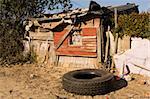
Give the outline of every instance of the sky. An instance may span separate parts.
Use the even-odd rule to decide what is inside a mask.
[[[101,5],[102,6],[112,6],[125,5],[127,3],[136,3],[134,4],[139,5],[139,10],[140,12],[144,11],[148,11],[149,8],[150,10],[150,0],[92,0],[95,1]],[[71,0],[73,5],[73,8],[79,8],[77,7],[82,8],[88,8],[89,4],[91,0]]]

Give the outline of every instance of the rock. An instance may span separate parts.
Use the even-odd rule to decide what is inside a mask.
[[[127,76],[124,76],[124,79],[127,81],[131,81],[132,79],[133,78],[129,75],[125,75]]]
[[[147,79],[147,84],[150,85],[150,78],[148,81]]]
[[[137,83],[143,85],[147,84],[146,80],[141,79],[140,81],[139,79]]]
[[[13,91],[14,90],[10,90],[9,93],[11,94]]]
[[[37,77],[38,76],[34,74],[30,74],[30,78],[33,79]]]

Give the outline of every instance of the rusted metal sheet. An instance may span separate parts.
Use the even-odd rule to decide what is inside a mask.
[[[84,28],[82,29],[83,35],[84,36],[96,36],[96,28]]]
[[[81,38],[86,39],[96,39],[96,36],[84,36]]]
[[[83,43],[85,42],[86,43],[92,42],[96,42],[96,38],[92,39],[83,39],[85,38],[82,39]]]
[[[94,57],[96,57],[97,44],[96,41],[97,43],[96,34],[96,30],[97,32],[96,28],[82,28],[81,31],[82,41],[82,45],[74,46],[75,45],[70,45],[69,40],[70,42],[70,36],[69,36],[63,41],[61,45],[56,51],[57,54],[60,55],[78,56]],[[68,29],[64,29],[63,31],[59,32],[55,32],[54,36],[54,40],[55,46],[59,43],[57,42],[61,40],[60,39],[65,35],[66,32],[67,34]]]
[[[59,40],[60,40],[60,38],[69,30],[65,29],[63,31],[59,32],[54,32],[54,44],[57,45]]]
[[[58,49],[66,38],[67,38],[69,34],[73,28],[75,26],[71,26],[71,28],[62,36],[58,42],[57,46],[56,44],[56,49]]]
[[[77,48],[70,47],[64,48],[66,47],[62,48],[64,47],[60,48],[60,49],[56,51],[63,51],[64,50],[69,51],[73,51],[86,52],[96,52],[96,48],[94,47],[77,47],[79,48],[75,47]]]

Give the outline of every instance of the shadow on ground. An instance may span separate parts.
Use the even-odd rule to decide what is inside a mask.
[[[111,92],[119,90],[127,86],[128,84],[128,83],[125,79],[119,78],[121,79],[117,79],[120,77],[115,76],[111,83],[110,84],[107,91],[101,94],[103,95],[107,94]]]

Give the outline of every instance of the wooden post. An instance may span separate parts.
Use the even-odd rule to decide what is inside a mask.
[[[100,30],[101,24],[100,25],[100,26],[97,30],[97,62],[99,66],[102,61],[101,56],[101,31]],[[101,22],[101,21],[100,19],[100,24]]]
[[[117,9],[118,8],[114,8],[114,15],[115,25],[115,29],[118,27],[117,20],[118,22],[117,18],[118,20]],[[117,53],[118,40],[118,33],[116,33],[115,40],[115,50],[114,54]],[[112,55],[112,58],[111,69],[113,72],[114,68],[115,63],[114,65],[114,60],[113,56],[115,55]]]
[[[117,21],[117,8],[114,8],[114,12],[115,24],[115,30],[118,26]],[[117,49],[118,41],[118,33],[116,33],[115,42],[115,53],[117,53]]]
[[[109,47],[110,42],[109,44],[110,40],[109,33],[109,29],[106,33],[107,40],[106,43],[105,56],[105,58],[104,62],[106,62],[108,57]]]
[[[118,25],[117,22],[117,8],[114,8],[114,13],[115,23],[115,27],[116,29]]]
[[[54,42],[54,32],[51,31],[52,35],[51,38],[52,36],[52,40],[50,42],[49,57],[51,59],[49,60],[52,66],[54,66],[56,63],[57,59],[55,47]]]
[[[105,50],[104,37],[104,32],[103,23],[104,19],[101,19],[101,27],[100,25],[101,29],[100,27],[101,39],[101,56],[102,60],[100,61],[103,61],[105,54]]]
[[[148,9],[149,17],[149,26],[148,24],[149,28],[148,28],[150,32],[150,8]]]
[[[115,42],[115,52],[113,53],[117,53],[118,43],[118,35],[119,37],[118,33],[116,33]]]

